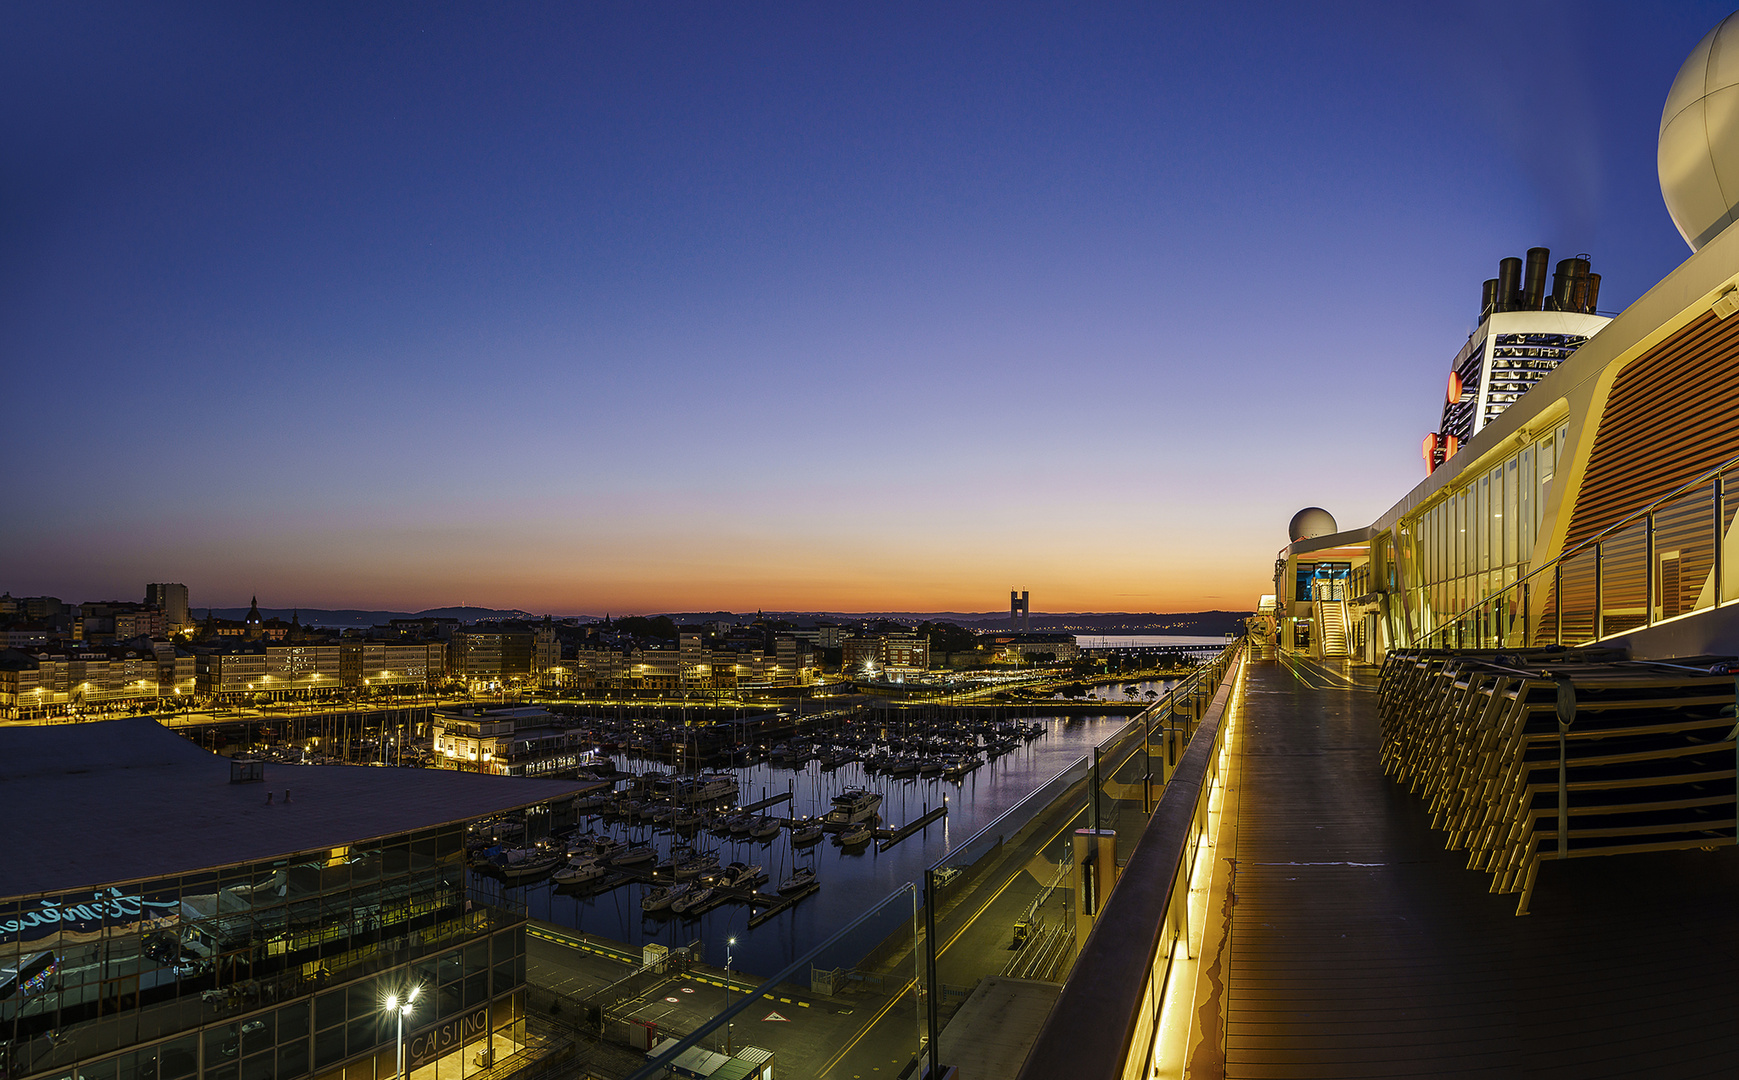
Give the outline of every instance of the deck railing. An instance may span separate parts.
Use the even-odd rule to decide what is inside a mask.
[[[1180,941],[1188,944],[1190,886],[1209,826],[1210,795],[1219,783],[1226,729],[1224,698],[1194,714],[1199,722],[1145,829],[1079,954],[1074,969],[1018,1075],[1023,1080],[1049,1080],[1064,1076],[1081,1080],[1140,1080],[1153,1074],[1168,979],[1172,978]],[[1224,655],[1225,663],[1212,683],[1216,691],[1236,673],[1241,641]]]
[[[1099,830],[1135,815],[1152,830],[1162,815],[1147,816],[1155,784],[1166,785],[1159,805],[1179,801],[1172,792],[1197,756],[1203,717],[1243,648],[1240,639],[1197,667],[1109,737],[962,843],[954,844],[912,884],[902,885],[877,905],[767,979],[660,1050],[630,1080],[661,1078],[677,1057],[695,1046],[715,1048],[728,1041],[729,1024],[747,1009],[790,998],[795,981],[845,973],[859,989],[853,1005],[867,1018],[863,1034],[903,1002],[910,1007],[911,1024],[884,1019],[879,1051],[910,1062],[910,1075],[943,1075],[942,1064],[930,1071],[931,1058],[945,1065],[951,1049],[939,1038],[942,1008],[963,996],[961,988],[940,982],[936,956],[989,906],[973,890],[1023,868],[1060,845],[1067,871],[1068,830],[1082,823]],[[973,971],[973,957],[951,957],[950,980],[964,982],[1000,973],[1016,952],[991,955],[992,968]],[[834,1070],[859,1041],[855,1038],[812,1071]],[[1067,971],[1069,956],[1039,957],[1048,972]],[[1105,915],[1128,884],[1128,870],[1106,902]]]
[[[1583,541],[1509,585],[1415,635],[1413,646],[1439,648],[1512,648],[1549,645],[1578,646],[1637,630],[1739,599],[1739,568],[1725,547],[1738,499],[1730,489],[1730,480],[1739,475],[1739,456],[1705,472]]]

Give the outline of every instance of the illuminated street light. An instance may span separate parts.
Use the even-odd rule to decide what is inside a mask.
[[[729,996],[731,985],[732,950],[737,941],[733,935],[727,939],[727,956],[725,990],[725,1009],[729,1010]],[[727,1056],[731,1056],[731,1035],[732,1021],[727,1019],[727,1037],[725,1051]]]
[[[396,995],[389,996],[386,1002],[386,1009],[397,1014],[397,1066],[394,1078],[405,1076],[404,1032],[404,1020],[413,1011],[413,1004],[420,987],[414,985],[401,1003]]]

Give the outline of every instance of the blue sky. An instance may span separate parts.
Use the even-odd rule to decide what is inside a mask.
[[[1688,255],[1661,206],[1653,158],[1659,111],[1678,64],[1728,8],[1710,4],[994,5],[187,6],[10,7],[0,28],[0,344],[14,416],[0,540],[7,589],[77,599],[141,594],[144,581],[186,580],[197,604],[424,607],[461,601],[559,611],[733,608],[990,609],[1016,585],[1042,610],[1182,610],[1253,605],[1293,510],[1321,503],[1346,526],[1370,521],[1416,482],[1448,362],[1475,322],[1480,282],[1532,244],[1592,253],[1606,309],[1628,303]]]

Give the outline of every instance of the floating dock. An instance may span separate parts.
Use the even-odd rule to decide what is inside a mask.
[[[877,850],[884,852],[910,836],[920,831],[933,822],[947,815],[947,807],[945,803],[926,813],[919,818],[895,830],[876,830],[875,835],[880,841]]]

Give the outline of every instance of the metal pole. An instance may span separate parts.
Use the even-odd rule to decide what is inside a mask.
[[[725,1010],[729,1010],[729,996],[731,987],[732,946],[735,938],[727,940],[727,956],[725,990]],[[731,1022],[727,1020],[727,1034],[725,1046],[725,1050],[727,1057],[731,1055],[731,1046],[732,1026]]]
[[[401,1007],[394,1010],[397,1014],[397,1076],[403,1078],[405,1069],[403,1031],[404,1009]]]
[[[1725,598],[1724,566],[1723,553],[1724,539],[1723,535],[1724,515],[1724,483],[1722,477],[1718,476],[1714,479],[1713,577],[1715,586],[1712,606],[1719,606]]]
[[[1598,640],[1604,636],[1603,571],[1603,541],[1597,541],[1594,547],[1594,602],[1593,639]]]
[[[1556,710],[1559,734],[1559,762],[1557,820],[1557,857],[1561,860],[1569,858],[1568,837],[1567,734],[1576,714],[1576,695],[1574,685],[1567,673],[1557,675],[1557,691]]]
[[[1100,795],[1101,789],[1100,766],[1100,749],[1096,745],[1093,750],[1092,759],[1092,827],[1096,833],[1100,827]]]
[[[1561,560],[1554,563],[1554,596],[1555,618],[1554,643],[1561,646],[1563,642],[1563,619],[1564,599],[1562,585],[1562,564]]]
[[[1143,801],[1144,813],[1151,814],[1152,810],[1151,802],[1152,764],[1151,742],[1152,730],[1152,709],[1144,712],[1145,725],[1144,740],[1144,776]]]
[[[929,1041],[929,1065],[928,1076],[933,1080],[938,1080],[943,1075],[939,1055],[939,984],[937,972],[935,919],[936,901],[933,869],[925,869],[925,894],[924,899],[927,965],[926,972],[928,1037]]]
[[[1652,512],[1645,516],[1645,539],[1647,564],[1645,577],[1646,595],[1646,625],[1651,626],[1655,623],[1656,591],[1657,583],[1655,517]]]

